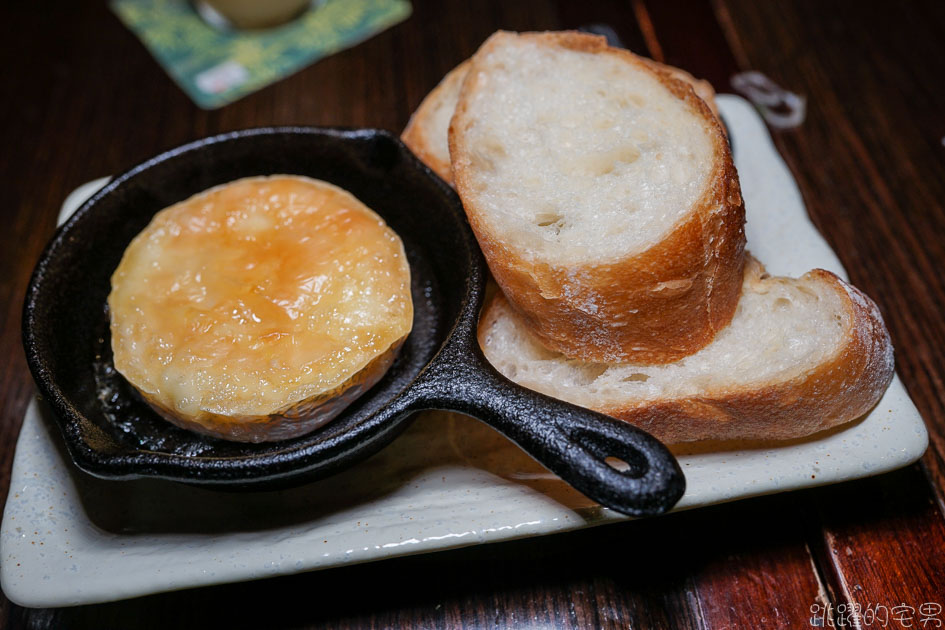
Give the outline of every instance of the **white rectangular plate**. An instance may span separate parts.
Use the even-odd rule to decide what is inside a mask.
[[[477,421],[454,414],[425,413],[390,446],[364,463],[331,478],[291,490],[243,494],[214,492],[153,480],[116,482],[94,479],[76,470],[65,454],[57,430],[46,409],[35,401],[27,410],[17,446],[0,538],[0,576],[5,594],[19,605],[39,607],[94,603],[183,588],[287,574],[403,555],[583,528],[626,519],[592,503],[540,467],[503,438]],[[785,445],[738,448],[708,453],[691,452],[679,457],[689,484],[677,510],[873,475],[909,464],[923,455],[928,439],[924,424],[897,377],[877,407],[864,418],[838,431]],[[774,274],[797,276],[817,266],[845,275],[836,256],[810,222],[794,180],[777,153],[760,118],[746,100],[722,95],[718,103],[731,134],[746,205],[749,248]],[[74,192],[63,206],[63,218],[105,182],[99,179]]]

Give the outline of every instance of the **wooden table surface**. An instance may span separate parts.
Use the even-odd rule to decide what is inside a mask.
[[[102,2],[26,2],[4,7],[0,174],[3,194],[0,240],[0,405],[0,496],[7,493],[14,447],[24,410],[35,393],[20,343],[20,309],[30,270],[51,233],[62,198],[82,182],[119,171],[166,148],[221,131],[273,124],[351,125],[402,129],[414,107],[448,70],[465,58],[494,30],[569,29],[592,23],[609,23],[629,48],[707,78],[723,93],[738,70],[756,69],[809,100],[807,120],[796,130],[773,133],[775,142],[798,180],[812,218],[841,258],[853,281],[880,304],[896,348],[897,370],[928,425],[932,445],[919,464],[879,477],[568,534],[476,547],[256,582],[204,588],[109,604],[57,610],[25,610],[3,599],[1,617],[9,628],[368,627],[804,628],[826,607],[835,612],[828,623],[851,625],[848,612],[859,606],[863,628],[935,628],[945,625],[945,357],[945,44],[945,2],[756,2],[752,0],[551,0],[459,2],[416,0],[410,20],[221,110],[208,112],[195,108]]]

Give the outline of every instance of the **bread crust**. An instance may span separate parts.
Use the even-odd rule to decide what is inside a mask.
[[[573,358],[596,362],[669,363],[705,347],[732,318],[741,291],[745,241],[744,229],[745,215],[738,179],[724,132],[710,109],[689,84],[655,68],[626,50],[608,47],[604,38],[574,32],[514,34],[499,32],[488,39],[472,59],[450,127],[449,142],[455,185],[493,275],[514,308],[546,346]],[[598,264],[561,264],[530,259],[505,244],[502,234],[493,233],[477,203],[470,179],[472,166],[466,143],[466,130],[470,127],[469,96],[478,87],[481,58],[508,37],[520,37],[577,51],[616,56],[655,76],[665,87],[682,100],[703,123],[714,145],[714,161],[707,188],[698,202],[658,243],[620,259]]]
[[[690,73],[679,68],[658,62],[652,59],[646,57],[638,56],[637,58],[648,65],[657,72],[665,73],[671,77],[687,84],[691,87],[697,96],[702,99],[716,118],[719,118],[719,112],[715,98],[716,93],[711,84],[707,80],[697,78]],[[723,132],[726,131],[722,126]]]
[[[439,83],[423,100],[413,114],[401,135],[401,139],[417,156],[425,164],[449,184],[453,185],[451,167],[449,156],[441,156],[437,150],[438,138],[434,137],[433,117],[436,111],[451,92],[458,90],[471,63],[468,59],[448,72]]]
[[[847,335],[834,354],[791,379],[761,384],[747,384],[707,390],[699,395],[667,400],[636,400],[617,405],[604,401],[592,406],[595,410],[636,425],[666,443],[673,444],[708,440],[717,441],[750,440],[768,441],[800,438],[847,423],[860,417],[876,405],[895,374],[892,344],[878,307],[866,295],[829,272],[817,268],[798,280],[764,277],[758,264],[758,274],[749,282],[815,282],[827,285],[843,298]],[[480,345],[489,323],[502,315],[502,295],[497,293],[484,309],[480,325]]]

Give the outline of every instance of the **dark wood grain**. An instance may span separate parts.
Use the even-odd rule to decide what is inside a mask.
[[[945,346],[945,281],[941,272],[945,261],[945,126],[940,115],[945,107],[945,89],[931,87],[941,73],[941,37],[945,30],[945,4],[919,4],[904,12],[880,3],[845,3],[825,13],[813,3],[762,3],[726,2],[720,13],[745,63],[810,99],[808,118],[799,130],[775,134],[775,141],[801,186],[810,215],[837,252],[854,282],[878,302],[895,343],[897,370],[930,429],[931,447],[922,461],[930,485],[917,469],[832,489],[816,502],[822,523],[812,542],[836,605],[907,605],[917,609],[922,603],[945,604],[945,554],[939,541],[943,535],[942,508],[945,442],[945,361],[939,349]]]
[[[943,598],[945,579],[945,554],[940,543],[945,536],[945,524],[920,468],[914,466],[891,474],[825,490],[816,495],[820,528],[814,549],[835,607],[843,606],[835,616],[849,618],[854,610],[866,611],[871,606],[874,612],[882,605],[889,609],[903,604],[914,609],[913,627],[920,627],[918,611],[923,604],[938,604],[943,607],[939,618],[945,626],[945,602]]]
[[[813,3],[751,5],[731,2],[729,12],[734,37],[739,37],[750,63],[790,89],[807,94],[812,102],[803,130],[775,135],[776,142],[800,184],[811,216],[841,258],[855,284],[865,290],[880,305],[897,349],[897,369],[928,425],[933,446],[923,461],[934,480],[940,502],[945,481],[943,458],[945,451],[945,354],[945,275],[941,274],[945,257],[945,124],[940,113],[945,109],[945,90],[935,86],[941,75],[941,38],[945,30],[945,4],[922,2],[904,12],[879,3],[853,4],[821,14]]]
[[[558,536],[478,547],[277,579],[186,591],[109,604],[58,610],[27,610],[0,599],[0,618],[11,628],[245,627],[300,628],[480,627],[669,628],[808,628],[811,606],[945,602],[945,523],[941,514],[945,484],[945,207],[945,91],[940,84],[945,72],[945,4],[933,0],[911,3],[759,3],[748,0],[625,0],[548,0],[467,2],[416,0],[412,19],[219,111],[196,109],[101,2],[18,3],[4,9],[0,171],[4,194],[0,255],[0,377],[0,494],[6,494],[16,434],[33,388],[20,347],[19,320],[22,297],[32,266],[53,229],[64,195],[83,182],[124,169],[151,154],[204,135],[251,126],[294,123],[402,128],[414,108],[445,72],[464,59],[496,28],[516,30],[572,28],[608,23],[629,48],[686,68],[727,92],[730,73],[752,67],[809,98],[809,117],[800,129],[774,135],[801,188],[813,219],[839,254],[854,282],[879,302],[896,344],[898,370],[929,426],[934,444],[920,466],[869,480]]]

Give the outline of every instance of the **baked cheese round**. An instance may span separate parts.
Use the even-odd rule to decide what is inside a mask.
[[[284,439],[307,433],[331,419],[384,374],[411,328],[413,317],[409,268],[401,239],[383,220],[350,193],[326,182],[297,176],[280,175],[242,179],[205,191],[157,213],[149,225],[132,240],[112,277],[108,301],[114,366],[163,417],[180,426],[225,439],[256,442]]]

